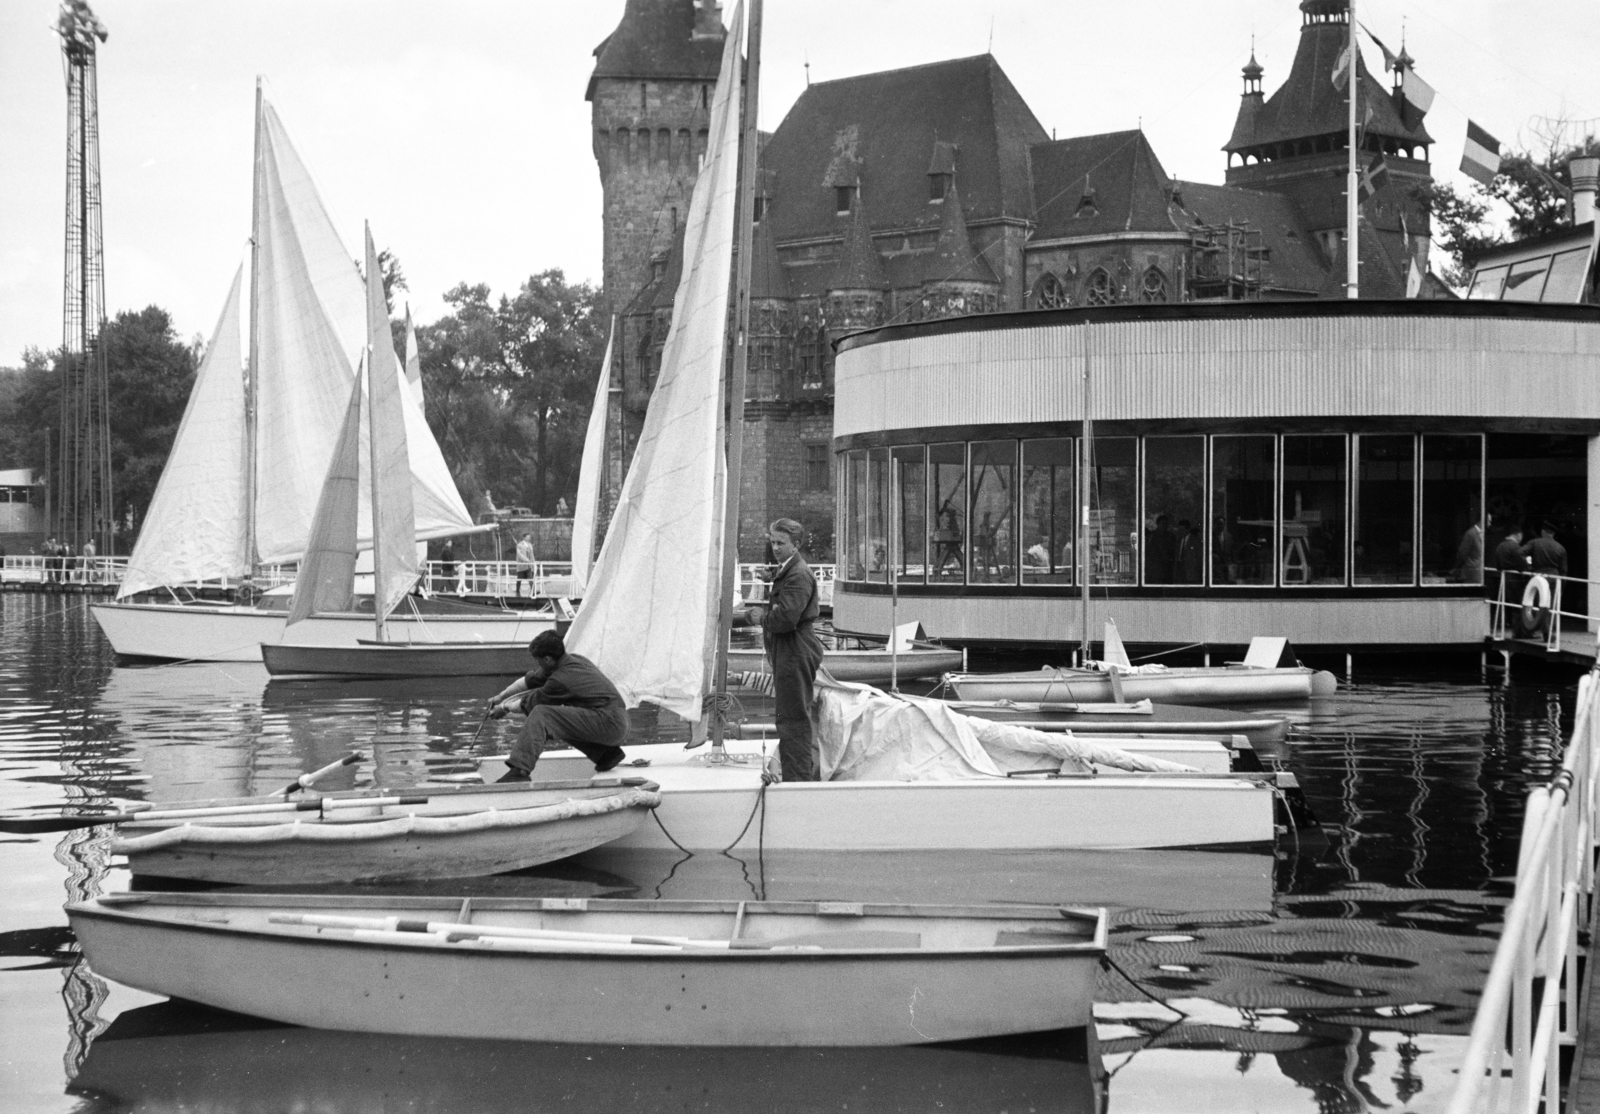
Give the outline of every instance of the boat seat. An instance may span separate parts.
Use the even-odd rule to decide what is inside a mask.
[[[1093,937],[1092,928],[1086,929],[1066,924],[1030,928],[1025,930],[1005,929],[997,933],[995,946],[1045,946],[1081,943]]]
[[[854,930],[824,931],[768,939],[752,938],[735,942],[758,947],[812,946],[833,949],[887,948],[908,949],[921,948],[921,933],[906,931],[858,929]]]

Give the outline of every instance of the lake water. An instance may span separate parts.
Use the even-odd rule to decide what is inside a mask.
[[[1574,686],[1561,677],[1502,686],[1480,676],[1477,658],[1358,658],[1353,681],[1331,700],[1277,709],[1295,724],[1287,742],[1261,751],[1264,761],[1295,773],[1331,841],[1301,840],[1274,855],[1188,852],[1019,855],[638,856],[602,851],[520,874],[426,886],[431,892],[598,896],[959,901],[1028,900],[1113,906],[1112,968],[1099,978],[1095,1033],[892,1050],[689,1050],[426,1040],[298,1030],[204,1010],[104,982],[80,961],[61,909],[63,902],[131,885],[97,832],[0,837],[0,1108],[11,1114],[63,1111],[351,1112],[608,1110],[1099,1111],[1415,1111],[1443,1109],[1510,891],[1525,788],[1552,775],[1570,722]],[[507,746],[514,723],[490,723],[473,746],[484,699],[498,682],[269,684],[260,665],[119,667],[80,598],[5,593],[0,603],[0,812],[46,809],[77,801],[199,798],[266,793],[358,746],[373,756],[329,785],[412,785],[473,768],[471,755]],[[638,739],[679,740],[682,732],[637,714]]]

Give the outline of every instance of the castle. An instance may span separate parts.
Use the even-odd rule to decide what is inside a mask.
[[[1226,154],[1225,186],[1172,179],[1141,130],[1052,140],[991,54],[811,84],[761,146],[752,265],[752,314],[740,534],[743,559],[758,559],[766,521],[788,515],[807,525],[815,559],[831,558],[836,478],[832,462],[833,340],[856,329],[959,315],[1121,303],[1343,297],[1347,100],[1330,79],[1349,33],[1347,0],[1301,0],[1302,34],[1287,80],[1269,97],[1262,92],[1263,71],[1252,56]],[[681,268],[681,235],[706,132],[724,33],[717,0],[628,0],[619,26],[598,48],[588,91],[604,199],[604,295],[620,324],[616,367],[622,452],[630,452],[655,382]],[[1423,115],[1399,93],[1402,51],[1392,92],[1358,60],[1363,162],[1381,160],[1386,170],[1362,208],[1359,263],[1363,298],[1405,298],[1412,262],[1426,273],[1429,215],[1417,189],[1432,182]]]

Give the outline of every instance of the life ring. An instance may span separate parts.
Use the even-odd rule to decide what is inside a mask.
[[[244,606],[255,606],[263,596],[261,590],[254,583],[243,583],[235,591],[235,603]]]
[[[1526,585],[1522,596],[1520,616],[1520,630],[1524,635],[1543,634],[1550,618],[1551,592],[1549,581],[1543,575],[1533,575]]]

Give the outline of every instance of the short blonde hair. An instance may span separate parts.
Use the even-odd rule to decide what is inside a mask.
[[[802,524],[795,520],[787,518],[781,518],[772,522],[769,527],[769,532],[782,534],[788,537],[793,545],[798,549],[803,544],[805,537],[805,529]]]

